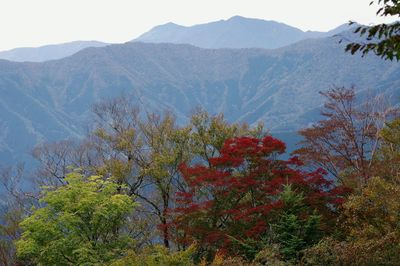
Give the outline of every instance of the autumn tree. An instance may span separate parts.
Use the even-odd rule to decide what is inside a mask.
[[[380,133],[382,137],[382,144],[378,150],[376,158],[379,166],[375,171],[376,175],[367,180],[367,184],[359,190],[354,191],[345,202],[337,223],[338,234],[324,239],[317,245],[311,248],[306,252],[305,261],[306,265],[396,265],[399,260],[400,242],[399,218],[400,202],[398,195],[400,191],[399,167],[400,141],[400,128],[399,118],[387,123]]]
[[[31,152],[40,164],[35,174],[38,185],[65,185],[65,176],[78,167],[86,175],[97,174],[107,177],[112,176],[117,184],[126,185],[129,189],[129,194],[136,197],[142,203],[140,207],[142,217],[138,218],[135,225],[142,224],[145,242],[159,238],[155,226],[160,228],[164,245],[169,246],[169,234],[167,225],[169,218],[168,209],[174,206],[174,196],[177,191],[186,191],[186,185],[177,169],[180,163],[187,160],[197,160],[206,161],[217,154],[221,148],[225,139],[236,136],[245,135],[261,136],[263,129],[261,125],[253,129],[246,124],[228,123],[221,114],[213,116],[202,110],[198,110],[193,113],[188,124],[181,126],[176,123],[174,115],[170,112],[150,113],[144,113],[126,97],[120,97],[98,103],[93,107],[94,121],[94,126],[87,138],[80,142],[67,140],[58,142],[40,144]]]
[[[72,172],[79,167],[86,175],[94,174],[96,169],[100,166],[101,161],[98,157],[98,154],[93,145],[89,140],[85,139],[83,140],[64,140],[53,142],[45,142],[36,146],[31,152],[32,157],[39,163],[33,174],[33,179],[38,186],[52,185],[53,186],[58,185],[60,186],[65,184],[65,178],[67,174]]]
[[[23,209],[19,205],[14,202],[8,203],[2,203],[0,207],[0,265],[11,266],[16,264],[14,241],[18,239],[20,235],[20,231],[19,224],[22,219],[24,213]]]
[[[194,266],[193,255],[195,253],[196,247],[195,245],[189,246],[186,250],[178,251],[172,251],[164,246],[160,245],[153,245],[145,248],[139,253],[130,252],[124,257],[112,263],[111,266],[157,266],[161,265],[170,266]]]
[[[365,184],[370,177],[374,175],[374,170],[378,163],[376,155],[382,141],[380,130],[384,126],[386,121],[390,121],[398,112],[397,108],[388,107],[381,97],[372,97],[361,103],[356,103],[356,97],[354,88],[349,89],[345,88],[334,88],[321,94],[326,98],[322,115],[326,118],[318,122],[308,128],[302,130],[298,133],[305,139],[300,144],[303,146],[295,152],[307,164],[323,168],[341,182],[354,187],[358,187]]]
[[[262,126],[252,130],[246,124],[229,124],[222,115],[212,116],[203,111],[199,110],[192,115],[190,123],[185,126],[178,126],[173,115],[167,111],[162,114],[148,113],[144,114],[128,100],[120,98],[98,104],[94,108],[97,123],[91,139],[103,160],[103,167],[98,168],[101,175],[112,175],[122,184],[126,184],[130,190],[130,194],[136,196],[142,204],[144,215],[148,215],[149,220],[159,221],[159,228],[162,233],[163,242],[166,247],[170,246],[170,229],[166,226],[170,219],[167,210],[174,206],[174,196],[177,191],[186,191],[186,185],[181,176],[178,168],[183,161],[192,160],[206,161],[217,154],[222,146],[225,139],[233,136],[253,134],[262,134]]]
[[[284,235],[280,229],[286,220],[298,217],[301,225],[314,215],[323,215],[322,224],[335,210],[335,205],[340,203],[341,199],[338,195],[340,188],[333,188],[333,183],[323,178],[323,171],[307,172],[297,169],[301,162],[295,158],[286,161],[278,160],[277,156],[285,151],[285,144],[269,135],[261,139],[250,137],[237,137],[226,140],[219,154],[215,157],[209,159],[210,165],[206,163],[190,166],[182,163],[181,170],[189,188],[187,192],[177,192],[178,201],[181,205],[173,210],[176,216],[172,224],[180,233],[178,241],[188,244],[197,241],[200,247],[200,252],[211,255],[218,250],[223,250],[231,255],[237,254],[250,259],[264,247],[257,246],[274,233],[270,226],[276,222],[276,234]],[[298,200],[310,207],[304,209],[300,208],[297,213],[293,213],[288,209],[293,208],[288,197],[281,193],[288,184],[298,196]],[[279,216],[286,208],[288,216]],[[302,244],[305,239],[300,233],[299,237]],[[282,242],[277,241],[282,247],[287,246]],[[274,241],[270,238],[264,241]]]
[[[93,108],[96,116],[96,127],[91,136],[91,140],[97,149],[103,162],[102,166],[97,169],[100,174],[114,176],[119,184],[123,184],[129,187],[129,194],[135,196],[142,204],[141,210],[143,215],[142,220],[145,220],[149,227],[148,232],[157,232],[154,227],[161,224],[162,236],[163,243],[166,247],[170,247],[169,232],[166,226],[168,219],[167,211],[173,200],[171,196],[175,193],[179,183],[178,165],[189,155],[188,140],[189,127],[178,127],[172,114],[167,112],[161,115],[153,113],[142,114],[139,109],[123,98],[118,98],[98,104]]]
[[[205,111],[198,108],[192,115],[189,125],[191,129],[190,136],[190,140],[191,152],[195,159],[204,163],[210,166],[211,164],[210,159],[218,156],[226,140],[234,137],[245,136],[260,138],[264,136],[266,132],[262,123],[259,123],[256,127],[251,127],[245,123],[231,123],[227,122],[222,114],[212,116]]]
[[[400,118],[397,118],[392,121],[386,123],[385,127],[381,130],[380,134],[382,138],[382,144],[377,154],[376,158],[379,162],[377,169],[377,173],[381,177],[387,179],[396,179],[400,181]]]
[[[31,206],[37,204],[36,192],[32,191],[25,191],[24,186],[30,185],[27,173],[23,164],[18,164],[15,166],[11,166],[0,169],[0,191],[1,195],[0,200],[0,265],[9,266],[17,264],[15,253],[15,247],[14,242],[20,237],[21,231],[19,224],[26,214],[30,213]]]
[[[399,223],[400,201],[398,196],[400,192],[400,186],[398,182],[394,182],[378,177],[374,177],[369,180],[367,184],[360,192],[349,197],[348,201],[343,206],[343,210],[337,227],[342,230],[341,237],[332,237],[326,238],[317,245],[308,250],[304,260],[306,265],[397,265],[400,259],[400,236]]]
[[[394,60],[392,59],[400,60],[400,22],[398,21],[389,24],[380,24],[369,27],[370,26],[360,26],[355,29],[355,32],[367,38],[364,42],[352,42],[346,46],[346,51],[349,51],[353,54],[359,51],[364,55],[370,52],[373,52],[377,55],[385,59]],[[379,0],[375,1],[371,1],[369,5],[378,4],[379,8],[376,14],[378,16],[400,18],[400,2],[397,0]],[[353,24],[354,22],[349,23]]]

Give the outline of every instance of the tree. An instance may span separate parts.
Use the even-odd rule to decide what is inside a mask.
[[[308,128],[302,130],[298,133],[305,139],[300,143],[303,146],[295,152],[306,164],[321,167],[332,175],[342,183],[352,187],[358,187],[366,184],[367,180],[373,175],[376,168],[379,163],[376,156],[382,141],[380,131],[384,126],[386,121],[388,121],[398,113],[398,108],[389,107],[379,96],[369,98],[360,104],[357,104],[354,88],[334,88],[321,94],[327,98],[322,113],[325,119],[318,122]]]
[[[29,184],[27,175],[23,164],[18,164],[13,167],[11,166],[0,169],[0,190],[1,194],[0,205],[0,265],[9,266],[16,265],[15,247],[14,242],[20,237],[21,231],[19,224],[22,220],[25,214],[29,213],[29,210],[32,205],[37,203],[36,195],[32,191],[28,192],[24,191],[23,186]]]
[[[285,185],[281,194],[280,195],[280,199],[284,205],[279,215],[276,223],[272,225],[273,230],[275,234],[275,242],[279,244],[281,253],[286,261],[296,262],[301,256],[300,252],[318,242],[322,234],[320,227],[321,216],[316,214],[316,212],[310,209],[304,202],[304,196],[300,193],[295,193],[292,189],[291,185]]]
[[[130,194],[136,196],[142,205],[144,215],[148,215],[148,225],[155,225],[155,221],[159,221],[158,226],[161,231],[161,238],[166,247],[170,247],[170,234],[168,224],[170,220],[170,215],[167,211],[175,205],[174,196],[177,191],[186,192],[186,186],[179,172],[179,165],[184,161],[193,160],[206,161],[217,154],[222,146],[225,139],[242,134],[261,134],[262,128],[250,129],[246,124],[230,124],[226,122],[222,115],[212,116],[203,111],[197,111],[192,115],[190,124],[186,126],[178,126],[173,115],[168,112],[158,115],[154,113],[141,114],[139,109],[126,99],[118,98],[95,105],[94,111],[97,118],[97,124],[92,136],[92,141],[97,148],[103,161],[104,166],[99,169],[99,173],[103,175],[113,175],[117,181],[128,186]]]
[[[130,253],[125,257],[112,263],[111,266],[127,266],[125,265],[134,266],[157,266],[161,265],[170,266],[194,266],[193,257],[196,247],[193,245],[183,251],[177,251],[173,252],[165,247],[160,245],[156,245],[154,246],[148,247],[143,250],[138,254]]]
[[[388,123],[386,123],[385,127],[381,130],[380,134],[382,138],[383,142],[381,146],[377,155],[377,160],[379,161],[378,168],[378,172],[380,177],[387,179],[395,179],[400,180],[400,118],[397,118],[392,121]]]
[[[266,135],[263,124],[259,124],[253,128],[249,127],[246,123],[228,123],[222,114],[212,116],[203,110],[199,109],[191,116],[190,126],[191,130],[190,139],[191,152],[195,160],[207,164],[209,167],[211,164],[210,159],[219,155],[222,148],[226,140],[232,138],[242,136],[246,136],[260,138]]]
[[[59,265],[106,264],[123,256],[128,249],[133,247],[133,241],[124,229],[127,222],[126,218],[133,210],[136,205],[129,196],[123,194],[119,190],[124,188],[108,180],[105,180],[99,176],[92,176],[86,179],[82,174],[72,173],[65,178],[67,185],[56,188],[45,188],[41,201],[45,207],[34,209],[32,214],[21,222],[22,236],[16,243],[18,257],[27,265]]]
[[[400,211],[400,201],[398,196],[400,192],[400,187],[399,183],[392,180],[388,180],[378,177],[374,177],[369,180],[367,185],[358,193],[349,197],[348,201],[343,206],[343,211],[338,223],[338,227],[342,230],[341,237],[334,237],[326,238],[317,245],[311,248],[306,252],[305,261],[305,265],[397,265],[400,259],[400,219],[399,215]]]
[[[359,51],[364,55],[370,52],[373,52],[377,55],[385,59],[394,60],[392,59],[400,60],[400,22],[397,21],[391,24],[379,24],[371,27],[365,26],[360,26],[356,28],[355,33],[359,33],[362,36],[366,36],[366,42],[357,42],[351,43],[346,46],[346,51],[349,51],[353,54]],[[376,3],[381,6],[376,13],[379,16],[385,17],[389,16],[400,17],[400,2],[397,0],[378,0],[370,2],[370,5]],[[353,22],[349,23],[353,25]]]
[[[17,240],[20,235],[19,221],[21,221],[23,213],[23,209],[19,205],[14,203],[13,205],[9,203],[5,206],[1,206],[0,211],[0,265],[9,266],[16,265],[15,254],[15,249],[13,241]]]
[[[97,148],[101,158],[103,158],[103,166],[98,169],[99,173],[106,176],[113,176],[117,183],[126,185],[129,190],[129,194],[135,196],[141,202],[142,218],[149,226],[148,231],[153,233],[155,239],[156,226],[160,225],[162,241],[167,249],[170,245],[170,238],[168,229],[166,225],[169,218],[167,211],[173,202],[172,196],[179,187],[179,180],[178,165],[189,155],[188,136],[190,128],[186,127],[178,127],[172,114],[166,111],[162,116],[154,113],[141,114],[139,109],[122,97],[96,105],[94,109],[97,119],[96,128],[93,133],[91,139],[93,143]]]
[[[143,242],[149,243],[161,240],[167,248],[170,244],[170,234],[167,224],[171,218],[167,210],[174,206],[174,196],[177,191],[186,191],[186,186],[179,172],[178,166],[185,160],[195,160],[206,161],[217,154],[221,148],[225,139],[240,135],[259,135],[263,134],[261,125],[256,128],[252,129],[246,124],[229,124],[222,115],[212,116],[201,110],[194,112],[188,125],[178,126],[172,113],[166,112],[160,114],[152,113],[144,113],[124,96],[96,104],[93,108],[95,124],[88,137],[80,143],[69,141],[42,144],[35,148],[32,153],[40,164],[36,174],[39,185],[65,185],[65,175],[75,168],[79,168],[87,175],[101,175],[105,177],[112,176],[117,183],[128,187],[129,195],[134,195],[141,204],[137,209],[141,213],[135,224],[142,223]]]
[[[31,151],[31,155],[36,159],[39,164],[34,174],[34,181],[40,186],[56,185],[60,186],[65,184],[65,178],[67,174],[73,171],[73,169],[80,168],[87,175],[95,174],[95,169],[97,169],[101,162],[92,144],[89,140],[76,141],[68,140],[62,140],[62,141],[42,143],[38,145]]]
[[[305,264],[310,265],[396,265],[400,259],[398,255],[400,250],[400,234],[399,223],[400,201],[398,197],[400,190],[399,168],[400,142],[400,125],[399,118],[387,123],[380,133],[382,143],[377,151],[376,157],[377,165],[374,171],[375,176],[371,177],[362,188],[353,192],[344,204],[337,224],[337,234],[324,239],[317,245],[307,250],[305,258]]]
[[[232,255],[240,255],[251,259],[264,247],[257,247],[264,237],[268,237],[271,233],[271,225],[275,222],[279,222],[279,213],[285,206],[285,201],[280,196],[285,186],[290,184],[294,191],[304,196],[304,203],[310,206],[311,213],[315,210],[324,217],[320,220],[324,223],[335,210],[335,206],[341,202],[339,194],[343,192],[340,188],[333,188],[333,183],[323,178],[323,171],[305,172],[297,168],[302,163],[295,158],[286,161],[278,160],[277,156],[285,151],[284,143],[270,136],[266,136],[262,139],[251,137],[237,137],[226,140],[218,156],[209,159],[210,165],[204,163],[191,166],[182,163],[181,170],[189,189],[187,192],[177,193],[177,202],[182,205],[172,210],[176,216],[171,226],[176,227],[179,233],[178,241],[189,244],[195,241],[199,243],[199,252],[203,252],[210,257],[218,250],[223,250]],[[300,211],[303,217],[308,217],[310,213]]]

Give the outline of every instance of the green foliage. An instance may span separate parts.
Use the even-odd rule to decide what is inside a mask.
[[[295,192],[290,185],[286,186],[281,194],[281,199],[285,205],[283,212],[279,215],[278,222],[272,225],[274,230],[273,230],[276,235],[276,241],[280,247],[280,251],[286,261],[295,261],[300,258],[300,252],[304,249],[314,244],[320,239],[321,235],[319,228],[321,217],[315,213],[313,213],[308,216],[304,216],[304,213],[310,212],[305,204],[303,195]]]
[[[21,226],[23,230],[22,237],[16,243],[18,257],[23,261],[32,263],[36,265],[105,265],[111,261],[122,256],[133,244],[131,238],[123,231],[127,216],[133,211],[135,204],[129,196],[118,193],[123,187],[97,176],[92,176],[87,179],[79,173],[71,173],[65,179],[67,185],[54,189],[45,187],[41,201],[44,207],[33,209],[31,215],[22,221]]]
[[[23,230],[22,236],[15,242],[19,259],[22,265],[112,265],[116,266],[195,265],[277,265],[393,265],[400,260],[400,202],[398,198],[400,191],[399,173],[400,167],[400,118],[389,123],[382,131],[372,125],[373,137],[383,141],[374,154],[374,172],[367,170],[366,183],[353,193],[343,206],[343,191],[324,178],[322,171],[308,172],[301,170],[302,162],[295,157],[287,161],[278,160],[277,155],[284,152],[284,144],[268,136],[261,141],[252,139],[265,135],[262,126],[251,128],[244,124],[228,124],[221,115],[213,117],[202,111],[195,113],[188,126],[179,127],[171,114],[139,116],[130,106],[117,101],[96,111],[104,120],[93,134],[90,145],[98,152],[95,157],[98,161],[83,171],[102,175],[87,178],[77,172],[60,176],[63,186],[44,187],[40,205],[16,227],[20,213],[15,213],[16,220],[0,225],[0,234],[11,232],[16,235],[0,243],[0,257],[3,250],[12,251],[12,239],[19,238],[19,229]],[[332,234],[332,226],[341,210],[336,234]],[[132,195],[142,202],[141,206],[131,200]],[[200,163],[192,168],[183,164]],[[368,178],[376,173],[383,177]],[[153,244],[161,240],[165,246]],[[140,208],[140,215],[131,215]],[[315,157],[321,156],[316,152],[310,152]],[[311,134],[310,139],[315,140],[316,135]],[[230,144],[223,148],[228,138]],[[321,134],[321,128],[313,132]],[[326,163],[333,163],[329,157]],[[184,227],[174,227],[180,223]]]
[[[132,253],[128,254],[125,258],[119,260],[111,264],[113,266],[170,266],[189,266],[194,265],[192,258],[195,251],[195,245],[190,246],[187,250],[181,251],[172,252],[163,246],[159,245],[155,245],[157,246],[150,247],[146,249],[139,254]]]
[[[303,250],[315,244],[321,239],[322,233],[320,229],[321,216],[311,211],[309,207],[304,203],[304,197],[301,193],[297,193],[293,190],[291,185],[285,185],[283,190],[279,196],[280,199],[284,205],[283,209],[275,211],[276,218],[270,217],[276,221],[271,224],[271,229],[268,236],[256,241],[249,238],[242,241],[235,239],[231,239],[238,243],[240,249],[244,251],[245,257],[249,260],[260,263],[261,261],[265,265],[277,265],[284,262],[291,263],[295,263],[301,258]]]
[[[361,26],[356,28],[355,32],[367,37],[366,42],[362,43],[351,43],[346,46],[346,51],[349,51],[353,54],[359,51],[364,55],[370,52],[373,52],[377,55],[385,59],[394,60],[392,59],[400,60],[400,22],[397,21],[391,24],[379,24],[371,27]],[[380,7],[376,13],[379,16],[389,16],[400,17],[400,2],[397,0],[376,0],[378,1],[373,1],[369,4],[377,3]]]

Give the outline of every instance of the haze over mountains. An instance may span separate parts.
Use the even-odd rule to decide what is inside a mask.
[[[223,112],[230,121],[245,121],[252,124],[262,121],[273,132],[285,132],[292,133],[317,119],[322,100],[318,92],[330,89],[333,85],[344,86],[355,85],[359,91],[371,89],[395,97],[399,96],[400,76],[400,66],[373,56],[363,58],[344,53],[344,44],[339,44],[340,37],[323,37],[316,39],[309,39],[274,50],[258,49],[206,49],[184,44],[161,44],[134,42],[87,48],[71,56],[62,59],[39,63],[19,63],[0,59],[0,161],[4,164],[27,158],[26,153],[39,142],[82,137],[86,133],[93,104],[107,98],[124,95],[129,97],[143,109],[151,111],[172,110],[183,123],[195,107],[202,107],[211,113]],[[229,40],[220,43],[234,42]]]
[[[155,27],[132,41],[137,41],[153,43],[166,43],[189,44],[204,48],[260,48],[271,49],[283,47],[305,39],[329,37],[349,29],[349,24],[344,24],[332,30],[327,32],[307,31],[305,32],[297,28],[279,22],[235,16],[227,20],[222,20],[205,24],[201,24],[189,27],[181,26],[173,23],[169,23]]]
[[[157,26],[132,41],[156,43],[168,43],[189,44],[204,48],[266,48],[271,49],[286,46],[305,39],[312,38],[321,38],[335,35],[349,28],[348,24],[344,24],[328,32],[322,32],[310,31],[304,32],[299,29],[279,22],[235,16],[227,20],[223,20],[209,23],[196,25],[189,27],[181,26],[173,23]],[[18,62],[41,62],[59,59],[69,56],[79,51],[89,47],[102,47],[109,44],[96,41],[76,41],[74,42],[48,45],[34,48],[33,47],[17,48],[6,51],[0,51],[0,59],[3,59]]]
[[[44,61],[60,59],[71,55],[75,53],[88,47],[102,47],[107,45],[107,43],[100,42],[96,41],[76,41],[67,43],[59,44],[55,44],[38,47],[32,47],[16,48],[11,50],[5,51],[0,51],[0,59],[3,59],[18,62],[44,62]]]

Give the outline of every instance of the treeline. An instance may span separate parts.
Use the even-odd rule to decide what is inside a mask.
[[[322,114],[324,119],[299,132],[303,139],[298,150],[283,159],[285,144],[267,133],[261,125],[253,127],[240,123],[228,123],[221,115],[213,116],[204,111],[195,112],[187,125],[178,125],[172,113],[156,114],[142,113],[123,98],[107,101],[94,107],[95,127],[84,140],[47,143],[36,147],[32,153],[39,163],[36,173],[25,173],[22,166],[9,167],[1,172],[3,189],[0,231],[0,264],[5,265],[400,265],[400,122],[399,109],[388,105],[383,97],[370,97],[356,101],[354,89],[334,88],[322,94],[327,98]],[[355,31],[368,38],[365,43],[349,43],[346,49],[352,53],[360,51],[365,55],[370,52],[389,60],[400,59],[399,22],[368,27],[360,26]],[[377,0],[379,16],[399,16],[399,2],[392,0]],[[29,191],[24,191],[21,182],[29,179],[34,184]]]
[[[8,193],[1,221],[0,261],[4,265],[349,265],[395,265],[399,261],[400,187],[400,122],[398,109],[387,105],[382,97],[370,97],[361,102],[356,100],[354,89],[334,88],[324,94],[326,102],[323,112],[325,119],[299,132],[304,137],[300,147],[287,159],[281,158],[286,148],[284,143],[268,134],[262,125],[251,127],[242,123],[228,123],[222,115],[212,116],[201,110],[195,111],[187,125],[177,125],[173,114],[167,112],[163,114],[142,113],[123,98],[103,102],[94,107],[95,127],[83,141],[66,141],[42,144],[31,152],[40,164],[36,172],[28,175],[36,186],[28,192],[23,192],[17,182],[26,175],[21,167],[4,169],[2,173],[3,184]]]

